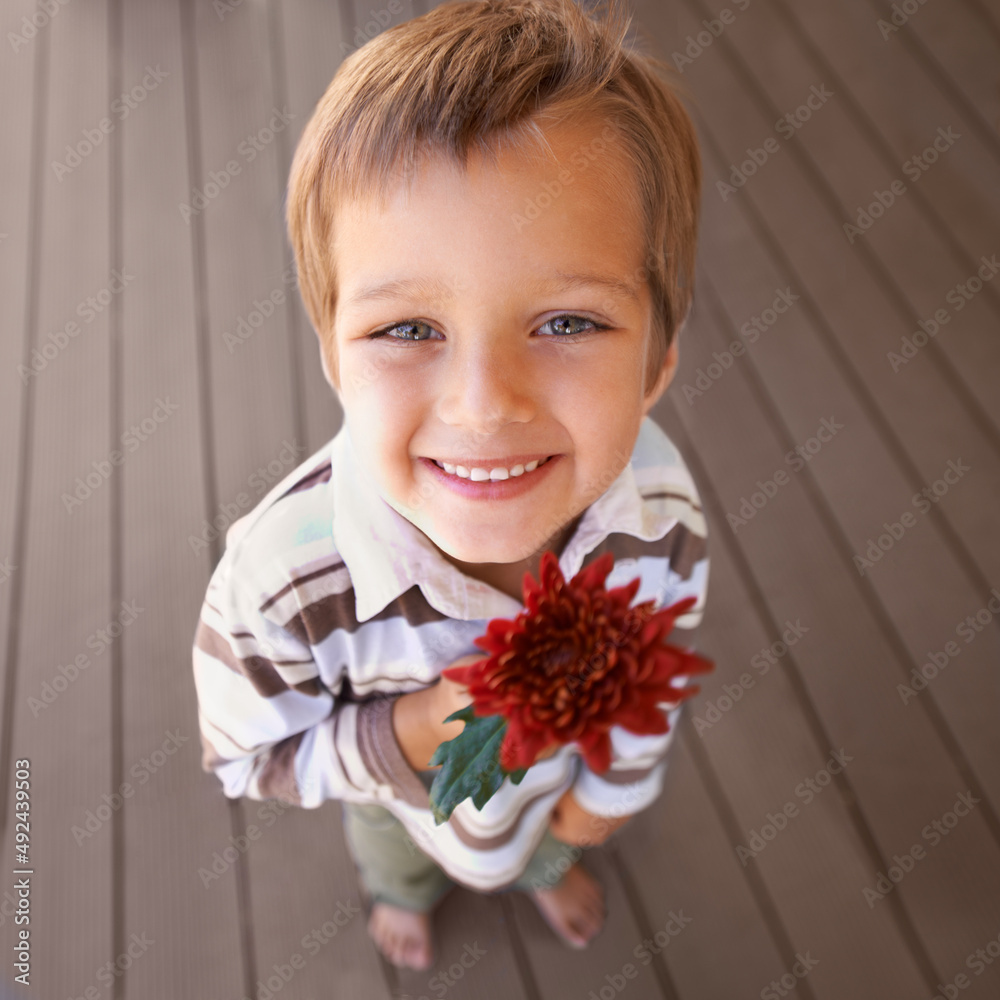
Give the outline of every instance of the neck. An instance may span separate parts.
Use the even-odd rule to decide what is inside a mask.
[[[523,598],[523,577],[527,571],[538,581],[542,554],[547,550],[551,550],[558,558],[573,535],[583,515],[581,513],[552,537],[537,551],[528,558],[509,563],[467,563],[453,557],[439,548],[437,549],[443,558],[467,576],[490,585],[522,604]]]

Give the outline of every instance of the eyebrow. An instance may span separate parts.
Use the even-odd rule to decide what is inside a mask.
[[[385,301],[409,295],[421,296],[426,298],[449,299],[454,298],[454,293],[447,282],[426,278],[406,278],[391,280],[366,286],[345,301],[345,307],[372,301]],[[540,279],[530,284],[530,288],[537,292],[547,289],[565,291],[583,287],[599,287],[613,295],[638,303],[640,297],[635,287],[624,280],[603,274],[584,272],[571,272],[555,271],[552,279]]]

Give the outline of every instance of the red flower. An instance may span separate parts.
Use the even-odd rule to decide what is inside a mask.
[[[613,565],[613,556],[606,552],[566,583],[554,554],[546,550],[540,562],[540,585],[526,572],[523,581],[525,609],[512,621],[500,618],[489,621],[486,634],[473,641],[491,655],[472,664],[443,671],[445,676],[468,687],[476,716],[503,715],[508,721],[500,753],[500,764],[507,772],[531,766],[540,752],[552,744],[578,743],[588,766],[596,773],[607,771],[611,761],[610,727],[617,724],[637,734],[663,734],[669,726],[659,702],[678,703],[699,691],[698,686],[675,687],[672,683],[677,676],[708,672],[715,666],[710,660],[663,642],[672,629],[674,620],[693,606],[697,599],[691,596],[655,613],[653,600],[628,607],[640,584],[639,578],[624,586],[605,591],[603,584]]]

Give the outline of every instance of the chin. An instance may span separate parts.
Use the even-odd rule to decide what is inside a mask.
[[[510,564],[524,561],[533,554],[534,549],[522,551],[522,547],[508,544],[494,537],[487,541],[482,540],[470,542],[457,541],[433,535],[429,535],[434,544],[449,557],[459,562],[476,565],[485,564]]]

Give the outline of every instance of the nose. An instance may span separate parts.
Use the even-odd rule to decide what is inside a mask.
[[[507,424],[531,421],[537,412],[534,400],[533,377],[530,367],[527,346],[503,331],[491,328],[464,335],[460,333],[452,339],[453,348],[440,372],[437,412],[442,421],[484,439],[494,435]]]

